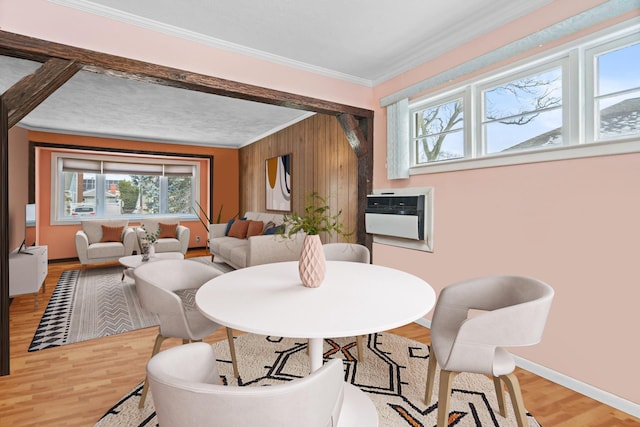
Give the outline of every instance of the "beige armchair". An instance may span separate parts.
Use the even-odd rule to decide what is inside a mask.
[[[187,260],[164,260],[147,263],[134,269],[133,274],[137,292],[142,307],[146,310],[157,315],[159,319],[159,329],[152,352],[152,356],[158,353],[164,340],[168,338],[179,338],[184,343],[200,341],[218,329],[220,325],[204,317],[196,307],[185,305],[184,300],[188,300],[195,295],[187,293],[198,289],[205,283],[222,273],[215,268],[198,262]],[[234,375],[238,377],[238,370],[232,329],[226,328]],[[139,407],[144,405],[149,383],[145,380]]]
[[[361,402],[359,394],[352,392],[350,387],[345,386],[343,366],[341,359],[330,360],[319,369],[308,376],[280,384],[268,386],[223,386],[216,365],[216,356],[211,345],[204,343],[195,343],[166,350],[153,357],[148,363],[147,371],[159,424],[165,427],[181,426],[202,427],[206,426],[319,427],[335,426],[346,427],[355,425],[373,427],[378,425],[377,411],[372,402]]]
[[[141,227],[137,229],[140,237],[144,237],[145,232],[141,229],[142,225],[149,233],[156,233],[160,224],[167,224],[170,231],[169,235],[165,235],[161,234],[154,246],[156,253],[165,252],[180,252],[184,255],[188,250],[190,235],[190,229],[179,224],[179,219],[176,217],[151,217],[141,219],[140,223]],[[136,249],[138,253],[141,253],[139,248],[136,241]],[[175,233],[172,231],[175,225]]]
[[[323,245],[323,252],[327,261],[344,261],[370,264],[370,251],[366,246],[353,243],[328,243]],[[358,356],[359,361],[364,361],[363,336],[357,336],[356,340]]]
[[[83,265],[117,261],[121,257],[128,256],[132,254],[136,244],[136,239],[135,232],[132,228],[128,227],[128,220],[115,219],[109,220],[92,219],[81,221],[82,229],[77,232],[75,238],[75,243],[78,257],[81,264]]]
[[[466,372],[484,374],[493,377],[500,413],[506,416],[503,382],[507,385],[518,426],[523,427],[528,426],[518,379],[514,374],[515,360],[505,347],[534,345],[540,341],[554,294],[553,290],[549,285],[531,278],[515,276],[490,276],[460,282],[446,287],[441,293],[436,305],[431,326],[431,341],[425,398],[425,404],[430,405],[437,364],[441,367],[439,386],[437,427],[448,426],[449,402],[453,379],[458,372]],[[470,316],[470,310],[483,311]]]

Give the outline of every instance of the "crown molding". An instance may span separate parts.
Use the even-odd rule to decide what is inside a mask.
[[[251,57],[294,68],[320,75],[368,87],[373,87],[374,81],[305,63],[226,41],[153,20],[141,17],[137,15],[94,3],[87,0],[49,0],[50,2],[106,18],[158,32],[177,37]]]

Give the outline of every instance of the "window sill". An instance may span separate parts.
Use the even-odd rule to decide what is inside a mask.
[[[447,172],[486,168],[523,164],[583,158],[633,153],[640,152],[640,139],[634,138],[625,140],[575,145],[515,153],[494,155],[480,158],[451,160],[425,165],[417,166],[410,168],[410,175],[416,175]]]

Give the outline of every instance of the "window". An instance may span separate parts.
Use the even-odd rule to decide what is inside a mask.
[[[194,217],[192,208],[199,180],[199,162],[176,158],[134,158],[125,156],[88,154],[84,155],[59,154],[52,157],[55,165],[54,171],[55,195],[52,199],[56,206],[51,208],[56,214],[55,220],[63,222],[87,217],[108,218],[124,217],[137,218],[147,215],[165,214],[178,215],[183,218]]]
[[[561,67],[554,68],[508,81],[482,91],[483,102],[482,131],[482,139],[484,143],[484,153],[488,154],[560,145],[562,141],[562,76]]]
[[[409,106],[409,120],[411,124],[411,156],[410,174],[424,173],[579,157],[640,151],[640,76],[637,72],[640,67],[640,26],[636,24],[603,32],[569,46],[561,46],[546,54],[470,80],[459,86],[448,88],[446,93],[435,94],[428,98],[412,101]]]
[[[593,52],[594,64],[594,92],[593,107],[595,112],[594,117],[594,140],[611,140],[640,134],[640,76],[637,71],[640,67],[640,43],[635,43],[620,47],[615,42],[602,47],[606,49],[613,46],[613,49],[598,53],[599,48]]]
[[[464,99],[460,97],[446,102],[420,108],[412,113],[413,124],[412,128],[416,163],[420,164],[464,157]]]

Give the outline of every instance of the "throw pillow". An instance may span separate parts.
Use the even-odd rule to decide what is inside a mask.
[[[269,222],[265,223],[263,231],[263,234],[266,234],[266,230],[267,230],[276,226],[274,222],[272,221],[267,221]]]
[[[281,225],[273,227],[270,228],[265,230],[263,234],[268,235],[272,235],[282,233],[284,233],[285,229],[285,228],[284,224],[281,224]]]
[[[228,236],[233,223],[234,223],[235,219],[232,219],[227,222],[227,226],[225,232],[225,236]]]
[[[232,219],[227,222],[227,226],[225,230],[225,236],[228,236],[233,223],[234,223],[235,219]],[[244,217],[242,218],[239,219],[241,220],[245,220],[248,218]]]
[[[248,227],[249,227],[249,220],[237,220],[234,221],[228,234],[229,237],[234,237],[242,239],[246,237]]]
[[[125,226],[110,226],[102,225],[102,237],[100,242],[121,242],[122,238],[122,233]]]
[[[176,238],[177,234],[177,229],[178,223],[170,224],[159,223],[159,233],[158,238]]]
[[[262,235],[263,233],[263,221],[258,221],[250,220],[249,223],[246,236],[247,238],[253,236],[258,235]]]

